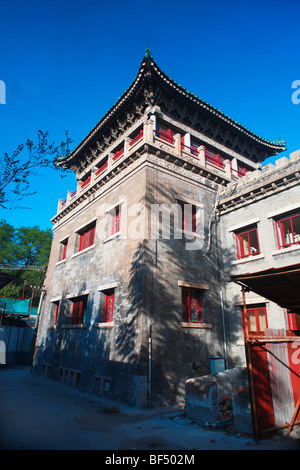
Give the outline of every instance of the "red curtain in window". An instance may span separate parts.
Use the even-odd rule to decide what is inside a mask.
[[[198,292],[194,291],[190,291],[190,313],[189,311],[190,322],[200,322],[201,320],[201,300],[200,295]]]
[[[55,305],[55,312],[54,321],[54,325],[57,325],[58,316],[59,312],[59,303],[58,301]]]
[[[74,301],[73,303],[72,314],[71,323],[74,324],[80,324],[84,323],[87,304],[87,299],[85,298],[83,299]]]
[[[64,242],[63,245],[62,260],[66,259],[67,250],[68,242]]]
[[[95,226],[93,226],[80,234],[79,247],[79,251],[81,251],[86,248],[94,244],[95,232]]]
[[[113,316],[114,298],[114,290],[107,292],[105,300],[105,322],[109,322],[113,321]]]
[[[112,214],[111,231],[111,235],[115,234],[115,233],[119,232],[120,228],[120,224],[121,214],[120,206],[117,206],[113,212]]]
[[[289,310],[287,310],[288,324],[289,331],[290,330],[300,330],[300,314],[296,314],[292,312]]]
[[[189,228],[188,219],[188,215],[190,215],[190,208],[188,209],[187,210],[187,206],[191,206],[191,214],[192,218],[190,230],[191,228],[192,232],[196,232],[197,231],[197,227],[196,220],[197,209],[195,205],[189,205],[187,202],[186,204],[183,202],[179,202],[180,208],[181,206],[182,216],[182,230],[188,230]]]
[[[189,289],[183,289],[182,293],[183,307],[183,321],[188,322],[198,322],[198,323],[202,321],[201,310],[202,312],[201,305],[201,298],[202,294],[200,291]]]

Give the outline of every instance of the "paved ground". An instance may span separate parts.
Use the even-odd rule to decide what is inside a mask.
[[[293,431],[290,438],[278,437],[262,441],[258,445],[249,437],[228,434],[223,431],[218,431],[200,427],[188,420],[180,410],[161,409],[141,410],[84,393],[40,376],[31,375],[29,367],[0,368],[0,448],[7,450],[94,450],[116,451],[121,450],[133,451],[144,450],[155,452],[162,450],[176,451],[193,450],[300,450],[297,431]]]

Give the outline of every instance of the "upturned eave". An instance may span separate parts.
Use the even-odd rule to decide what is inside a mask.
[[[171,93],[195,107],[199,113],[205,113],[210,119],[214,120],[230,130],[243,139],[263,150],[264,154],[268,157],[276,155],[286,149],[285,141],[276,141],[264,139],[200,98],[168,77],[158,66],[150,54],[149,50],[147,50],[136,77],[130,86],[83,140],[68,156],[57,159],[56,165],[66,168],[76,165],[76,160],[84,157],[84,155],[99,137],[103,133],[129,108],[131,103],[141,95],[147,87],[150,95],[154,96],[153,90],[155,86],[161,85]],[[154,102],[151,104],[160,104]]]

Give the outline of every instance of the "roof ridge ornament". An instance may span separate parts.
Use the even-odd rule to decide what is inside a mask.
[[[145,51],[145,56],[143,57],[147,60],[149,60],[151,57],[150,49],[147,47]]]

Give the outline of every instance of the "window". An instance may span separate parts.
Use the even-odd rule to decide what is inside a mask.
[[[180,204],[181,210],[181,229],[186,231],[197,232],[197,208],[195,205],[183,202],[184,201],[178,201],[179,206]]]
[[[168,141],[166,142],[174,144],[174,138],[175,132],[171,129],[161,124],[157,124],[156,131],[156,136],[163,140]]]
[[[300,330],[300,314],[298,314],[294,313],[289,310],[287,310],[288,326],[289,330]]]
[[[100,297],[100,301],[99,320],[101,323],[106,322],[104,323],[109,323],[113,321],[114,302],[115,290],[114,288],[108,288],[110,289],[105,289],[101,291]]]
[[[79,252],[93,245],[94,243],[95,238],[95,234],[96,222],[93,222],[93,223],[81,230],[76,233],[78,233],[79,241],[79,245],[78,250]]]
[[[113,321],[113,317],[114,299],[114,289],[109,289],[111,290],[104,291],[103,293],[105,296],[105,316],[104,320],[105,322],[109,322]]]
[[[279,249],[284,248],[294,245],[300,245],[300,213],[294,213],[290,215],[290,216],[278,219],[276,222],[276,229]]]
[[[118,205],[111,211],[110,210],[111,235],[113,235],[119,232],[120,231],[121,213],[121,207],[122,206]]]
[[[183,317],[183,321],[189,323],[202,323],[202,306],[201,308],[202,300],[202,291],[197,289],[182,288],[182,299]]]
[[[242,176],[246,175],[247,171],[246,167],[243,166],[238,163],[238,167],[237,172],[238,177],[242,177]]]
[[[254,305],[247,307],[247,311],[248,327],[249,331],[264,331],[267,327],[268,329],[267,319],[266,308],[265,304],[256,304],[258,305]]]
[[[108,167],[108,159],[107,157],[103,160],[102,160],[100,164],[97,168],[96,172],[96,176],[97,176],[105,171]]]
[[[58,325],[57,324],[59,311],[60,305],[60,301],[54,301],[56,302],[52,302],[51,317],[51,324],[54,326]]]
[[[82,324],[84,323],[86,319],[87,303],[88,295],[83,295],[85,296],[78,297],[73,300],[72,301],[72,307],[71,324]]]
[[[253,255],[259,254],[260,252],[258,236],[258,231],[256,226],[248,227],[248,230],[243,229],[240,231],[235,233],[236,236],[237,254],[238,259],[244,258]]]
[[[133,137],[130,142],[130,146],[132,146],[136,143],[143,138],[143,129],[141,129],[138,134]]]
[[[221,168],[224,168],[224,158],[219,155],[221,154],[216,154],[212,151],[205,149],[205,156],[206,162],[212,164]]]
[[[89,185],[91,181],[91,176],[89,176],[84,180],[83,180],[79,183],[81,183],[81,189],[83,189]]]
[[[59,262],[60,261],[62,261],[66,259],[67,250],[68,244],[68,239],[66,239],[60,243]]]
[[[191,148],[190,150],[192,155],[197,156],[198,156],[199,152],[198,153],[198,149],[200,145],[200,144],[193,140],[191,140]]]

